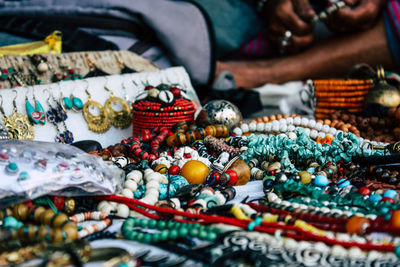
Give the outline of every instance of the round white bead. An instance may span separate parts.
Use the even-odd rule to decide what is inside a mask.
[[[130,189],[126,188],[125,187],[122,191],[122,195],[128,198],[133,198],[134,194],[133,193]]]
[[[119,204],[117,208],[117,216],[124,218],[127,218],[129,215],[129,211],[130,211],[128,206],[124,204]]]
[[[317,122],[313,119],[310,119],[308,123],[308,127],[313,128],[315,127],[316,123]]]
[[[286,124],[281,124],[283,125],[280,125],[279,131],[282,132],[286,132],[288,127],[287,126]]]
[[[321,131],[321,130],[323,126],[323,124],[319,122],[317,124],[316,122],[315,128],[317,131]]]
[[[144,176],[147,180],[147,178],[150,174],[154,173],[154,170],[153,170],[149,168],[147,170],[146,168],[144,172]]]
[[[124,186],[125,188],[131,190],[129,191],[135,192],[137,190],[138,184],[133,180],[126,180],[124,184]]]
[[[308,128],[304,128],[304,131],[306,135],[310,136],[311,130]]]
[[[322,138],[320,139],[325,138],[325,136],[326,136],[324,132],[319,132],[318,134],[318,138]]]
[[[137,183],[139,183],[140,180],[142,180],[143,176],[142,172],[141,172],[137,170],[132,170],[134,171],[129,172],[126,177],[128,179],[135,181]]]
[[[264,131],[266,132],[270,132],[272,128],[272,123],[266,123],[264,127]]]
[[[360,248],[356,247],[351,247],[348,251],[348,255],[350,259],[354,259],[354,260],[362,258],[363,254],[363,253]]]
[[[256,128],[257,132],[264,132],[265,123],[261,122],[259,122],[258,124],[257,122],[257,127]]]
[[[257,127],[256,123],[253,122],[249,124],[249,131],[252,132],[256,131],[256,127]]]
[[[323,132],[328,133],[330,129],[330,126],[328,125],[323,125],[322,130]]]
[[[288,127],[287,131],[292,132],[294,132],[296,128],[295,127],[294,125],[288,125]]]
[[[218,199],[217,202],[218,200],[218,205],[222,205],[226,203],[226,199],[223,194],[218,191],[214,196]]]
[[[152,180],[147,183],[146,184],[146,190],[153,188],[157,190],[159,190],[160,185],[158,181],[154,180]]]
[[[347,255],[347,250],[341,246],[337,245],[335,245],[331,248],[331,252],[332,256],[343,258],[345,258]]]
[[[314,129],[312,130],[311,130],[310,134],[310,138],[314,138],[312,139],[317,138],[318,134],[318,131]]]
[[[108,215],[113,211],[115,210],[113,206],[112,208],[112,206],[108,204],[108,205],[101,206],[103,207],[99,210],[102,212]]]
[[[285,119],[287,120],[286,121],[288,125],[291,124],[293,124],[293,120],[294,122],[293,117],[289,117]]]
[[[336,134],[337,130],[336,128],[332,127],[329,129],[329,134],[333,135],[334,136]]]
[[[153,181],[160,182],[161,179],[160,174],[161,173],[155,172],[154,172],[146,176],[145,177],[147,182]]]
[[[283,118],[282,117],[279,121],[280,124],[287,124],[287,120]]]
[[[146,194],[145,194],[146,196],[150,195],[158,198],[159,197],[159,193],[158,189],[154,188],[148,188],[150,189],[146,189]]]
[[[249,127],[247,123],[243,123],[240,128],[241,128],[242,132],[245,133],[249,132]]]
[[[242,128],[236,127],[233,131],[233,133],[239,136],[241,136],[243,133],[244,132],[240,129]]]
[[[271,193],[268,193],[267,197],[269,202],[274,202],[277,198],[278,200],[278,197],[275,193],[269,192]]]
[[[350,236],[348,234],[344,233],[338,233],[336,234],[337,240],[346,242],[350,241]]]
[[[299,117],[295,117],[293,121],[293,124],[296,125],[300,125],[301,121],[301,118]]]
[[[272,122],[273,127],[275,125],[279,125],[280,124],[279,121],[275,120],[273,121]]]
[[[110,201],[109,203],[115,210],[117,208],[118,204],[117,202]]]
[[[284,240],[284,247],[289,250],[297,250],[298,242],[291,238],[288,238]]]
[[[307,126],[309,121],[309,119],[305,117],[304,116],[301,120],[301,125],[303,126]]]
[[[108,205],[109,205],[108,201],[102,200],[104,201],[102,201],[98,204],[97,209],[100,210],[103,206]]]
[[[317,242],[316,244],[315,242],[314,249],[320,252],[321,253],[325,253],[329,252],[330,248],[322,242]]]
[[[381,253],[377,252],[379,251],[372,250],[368,252],[367,258],[369,261],[373,261],[379,259],[381,257]]]
[[[297,140],[297,136],[296,133],[292,132],[289,132],[288,135],[289,138],[293,140]]]
[[[272,132],[279,132],[279,124],[276,124],[272,126]]]

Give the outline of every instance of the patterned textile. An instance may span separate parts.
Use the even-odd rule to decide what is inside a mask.
[[[400,0],[392,0],[388,1],[384,16],[385,20],[386,32],[390,49],[397,64],[400,65]]]

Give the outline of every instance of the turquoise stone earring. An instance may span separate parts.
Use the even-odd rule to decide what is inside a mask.
[[[33,123],[38,124],[40,123],[44,125],[46,122],[46,118],[44,110],[42,106],[38,100],[36,98],[33,91],[33,98],[35,105],[35,109],[29,101],[27,95],[26,98],[26,108],[27,114],[30,119]]]
[[[64,97],[61,95],[60,103],[61,103],[64,108],[64,109],[71,110],[78,112],[82,110],[83,106],[83,103],[81,99],[73,95],[73,93],[71,93],[70,97]]]

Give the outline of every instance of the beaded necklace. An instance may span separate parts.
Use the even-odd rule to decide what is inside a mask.
[[[189,236],[195,238],[212,242],[216,241],[217,235],[221,233],[221,230],[217,228],[208,226],[201,226],[200,224],[192,223],[182,223],[174,221],[157,220],[153,220],[133,218],[128,218],[123,224],[121,230],[124,237],[129,240],[133,240],[138,242],[153,243],[164,242],[168,240],[175,240]],[[151,233],[142,231],[145,229],[156,229],[160,231]]]
[[[71,241],[77,239],[77,224],[69,220],[67,215],[63,213],[56,213],[51,209],[46,209],[41,206],[37,207],[33,206],[28,207],[28,204],[21,203],[13,207],[11,216],[4,217],[3,220],[2,230],[6,233],[2,237],[2,242],[6,242],[10,240],[18,240],[16,239],[31,241],[39,239],[54,243],[59,243],[65,241]],[[27,223],[28,220],[32,221],[37,224],[42,224],[39,226]]]

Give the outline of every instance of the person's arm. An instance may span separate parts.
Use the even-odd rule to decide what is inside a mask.
[[[262,85],[266,83],[281,83],[293,80],[301,80],[312,78],[336,77],[345,75],[354,64],[361,63],[366,63],[372,66],[382,65],[386,68],[391,68],[395,66],[394,61],[389,49],[384,27],[383,18],[371,28],[362,32],[338,36],[321,43],[317,44],[309,49],[296,55],[270,60],[264,60],[241,62],[218,62],[217,67],[217,74],[223,70],[228,70],[232,72],[235,78],[237,87],[254,88]]]

